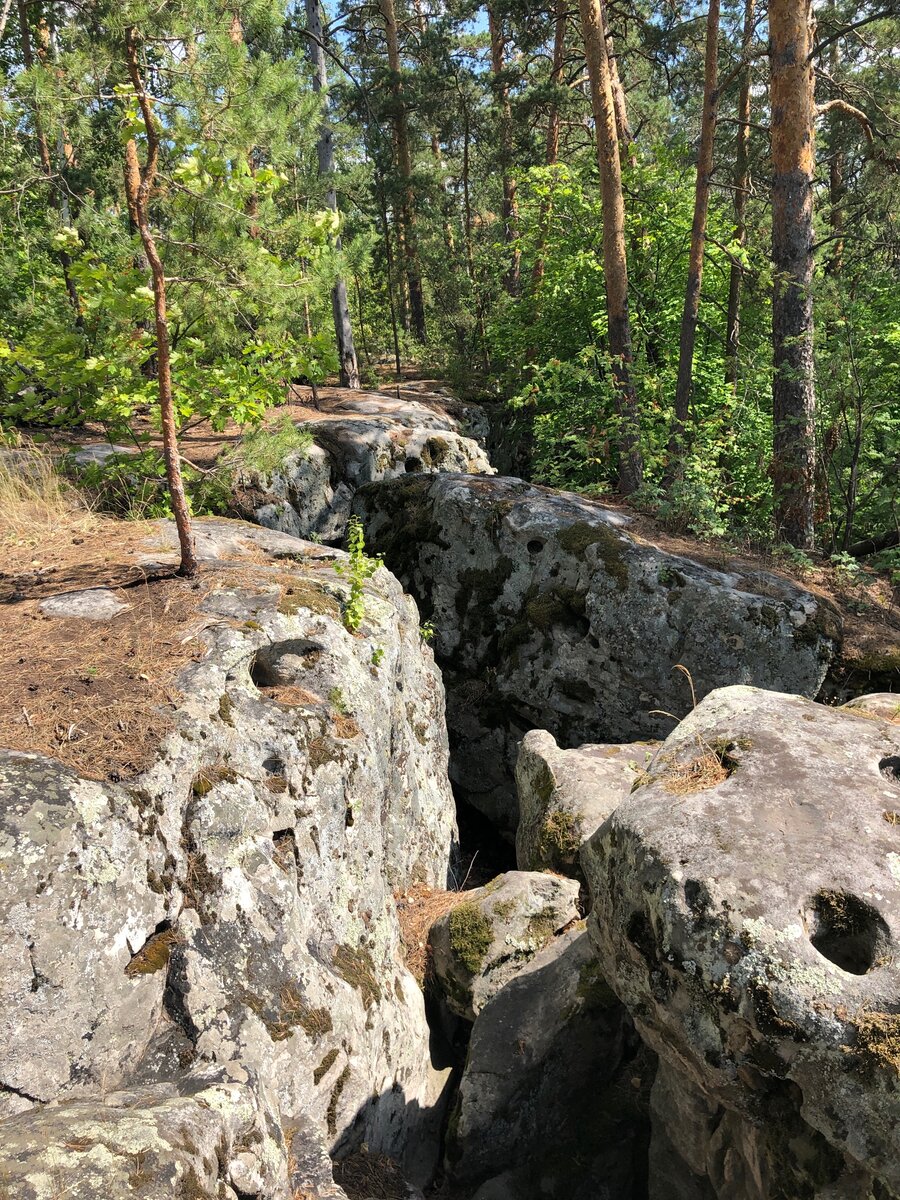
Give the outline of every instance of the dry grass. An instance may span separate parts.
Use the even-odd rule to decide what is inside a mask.
[[[433,889],[424,884],[416,884],[407,891],[394,893],[397,909],[405,960],[408,968],[420,985],[424,986],[431,973],[431,950],[428,940],[430,929],[437,920],[466,900],[470,893],[462,890],[449,891]]]
[[[406,1200],[410,1191],[395,1161],[386,1155],[370,1153],[365,1146],[345,1159],[334,1162],[333,1173],[335,1181],[343,1188],[350,1200]]]
[[[725,765],[720,755],[713,751],[708,751],[691,761],[673,768],[663,779],[664,788],[672,794],[681,796],[691,794],[718,786],[728,778],[731,772]]]
[[[198,639],[198,605],[209,585],[183,581],[165,570],[152,576],[141,563],[156,529],[146,524],[120,522],[91,514],[52,469],[49,458],[39,451],[22,447],[10,465],[0,463],[0,542],[4,564],[0,576],[0,680],[4,701],[0,714],[0,746],[52,756],[88,777],[119,779],[143,769],[171,722],[173,679],[186,663],[201,656],[204,648]],[[128,607],[107,621],[46,617],[39,608],[41,599],[64,592],[109,586]]]

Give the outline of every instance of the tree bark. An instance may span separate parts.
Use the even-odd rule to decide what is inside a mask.
[[[334,138],[326,110],[327,78],[324,44],[324,31],[321,16],[320,0],[305,0],[308,37],[307,41],[309,58],[313,68],[313,89],[319,96],[323,106],[317,144],[318,170],[320,178],[327,181],[325,203],[331,211],[338,213],[336,191],[333,183],[334,167]],[[339,277],[334,284],[331,292],[333,317],[340,368],[340,385],[353,389],[360,389],[360,379],[345,281]],[[340,251],[341,243],[339,235],[335,240],[335,246]]]
[[[550,83],[554,89],[561,85],[563,72],[565,49],[565,36],[567,21],[567,0],[556,0],[555,9],[554,42]],[[532,281],[535,292],[539,289],[545,270],[544,251],[552,205],[549,195],[542,200],[539,219],[540,243],[532,272]],[[545,162],[548,167],[554,166],[558,163],[560,125],[558,105],[555,94],[551,100],[548,116],[545,156]]]
[[[505,41],[500,23],[495,16],[492,7],[488,6],[488,16],[494,89],[499,107],[500,119],[500,163],[503,180],[503,197],[502,214],[505,243],[512,249],[508,268],[504,278],[505,289],[509,295],[516,296],[520,290],[521,253],[517,245],[519,216],[518,212],[517,183],[512,173],[513,147],[513,128],[509,89],[504,74],[505,67],[504,60]]]
[[[814,72],[810,57],[813,30],[811,0],[769,0],[773,182],[772,199],[774,288],[773,308],[774,377],[773,382],[773,477],[776,533],[786,541],[802,549],[814,546],[815,400],[813,370],[813,256]]]
[[[617,134],[620,145],[620,153],[628,150],[630,162],[634,165],[636,160],[632,149],[633,135],[628,118],[625,93],[619,73],[612,36],[609,30],[608,14],[604,6],[602,11],[607,53],[610,71],[610,79],[615,113]]]
[[[421,277],[418,260],[415,224],[415,200],[412,182],[412,166],[406,106],[403,92],[397,23],[394,0],[378,0],[385,27],[393,111],[394,140],[400,183],[399,223],[406,271],[412,333],[421,342],[427,341],[427,333]]]
[[[685,433],[690,407],[694,350],[702,281],[706,231],[718,105],[717,74],[720,0],[710,0],[706,28],[704,95],[695,188],[695,196],[689,255],[688,274],[680,332],[679,362],[675,395],[675,418],[669,448],[670,462],[668,474],[671,480],[683,477],[683,458],[685,450]]]
[[[618,445],[620,458],[618,488],[625,495],[633,493],[641,485],[643,468],[639,439],[638,403],[631,373],[633,359],[628,302],[628,278],[625,233],[625,213],[616,122],[601,0],[579,0],[595,127],[603,211],[603,252],[608,324],[608,341],[615,383],[619,423]]]
[[[166,284],[163,266],[149,222],[149,203],[157,172],[159,153],[159,136],[150,101],[145,90],[138,62],[138,33],[132,25],[125,29],[126,64],[142,116],[147,144],[147,158],[144,167],[140,167],[136,142],[131,137],[125,145],[125,186],[129,215],[139,231],[152,275],[157,356],[157,377],[167,481],[179,540],[181,556],[179,574],[192,578],[198,570],[190,513],[185,493],[178,450],[172,384],[169,334],[166,303]]]
[[[844,175],[844,154],[838,145],[833,145],[829,166],[829,195],[830,209],[829,216],[833,239],[829,258],[826,267],[826,272],[832,276],[839,276],[843,269],[844,243],[844,211],[843,207],[845,194]],[[830,50],[830,74],[835,77],[839,68],[839,46],[835,41]],[[836,120],[832,125],[832,136],[837,141],[839,125]]]
[[[746,208],[749,185],[749,156],[752,76],[749,54],[754,28],[755,0],[745,0],[742,42],[742,55],[747,61],[742,71],[737,114],[738,125],[735,157],[734,190],[735,228],[734,239],[742,248],[746,240]],[[729,290],[726,323],[726,347],[725,380],[733,391],[737,388],[740,342],[740,308],[743,274],[741,264],[733,259],[730,267]]]

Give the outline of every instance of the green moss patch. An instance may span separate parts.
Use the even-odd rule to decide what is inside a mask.
[[[330,616],[340,620],[341,614],[340,603],[320,585],[307,581],[297,579],[285,584],[282,588],[277,611],[286,615],[295,615],[301,608],[316,614]]]
[[[477,974],[482,968],[493,941],[493,932],[490,920],[475,903],[470,901],[457,906],[449,915],[450,945],[454,955],[471,975]]]
[[[629,578],[623,551],[624,547],[623,542],[615,532],[602,524],[596,525],[585,522],[577,522],[560,532],[558,540],[562,549],[577,557],[583,557],[587,549],[592,546],[597,547],[597,555],[607,572],[615,581],[619,590],[626,590]]]

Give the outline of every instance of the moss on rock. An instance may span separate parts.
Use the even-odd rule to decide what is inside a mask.
[[[481,970],[493,941],[493,930],[490,920],[481,910],[476,903],[470,901],[457,906],[449,915],[450,946],[455,956],[470,974],[475,975]]]

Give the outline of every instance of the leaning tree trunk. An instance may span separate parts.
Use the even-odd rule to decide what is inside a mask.
[[[615,382],[619,422],[619,491],[626,495],[635,492],[642,482],[643,464],[640,448],[637,396],[630,374],[633,360],[628,302],[628,280],[625,233],[625,215],[618,139],[601,0],[579,0],[595,127],[603,211],[603,254],[608,324],[608,342]]]
[[[394,141],[400,180],[399,231],[406,271],[412,333],[421,343],[427,340],[423,293],[418,258],[415,228],[415,201],[412,180],[412,164],[406,107],[402,81],[397,22],[394,0],[378,0],[385,27],[393,111]]]
[[[181,473],[174,408],[164,269],[149,222],[149,202],[157,174],[159,155],[159,133],[139,68],[137,51],[138,35],[134,27],[128,26],[125,32],[126,64],[139,106],[145,131],[147,154],[145,166],[140,168],[136,141],[130,137],[125,146],[124,178],[129,215],[139,231],[151,271],[154,306],[157,359],[157,375],[166,475],[181,551],[179,574],[191,578],[198,570],[190,514]]]
[[[306,0],[307,39],[309,56],[313,69],[313,90],[320,95],[323,105],[322,117],[317,144],[318,168],[320,177],[327,180],[326,203],[330,211],[338,212],[336,193],[333,182],[334,166],[334,143],[332,130],[325,110],[327,85],[323,24],[319,0]],[[343,277],[337,277],[332,290],[332,307],[342,386],[357,390],[361,386],[351,321],[346,285]],[[335,243],[340,250],[340,237]]]
[[[518,209],[517,184],[512,171],[513,147],[513,126],[508,84],[505,79],[504,49],[505,44],[500,23],[491,7],[487,6],[494,88],[500,110],[500,163],[503,180],[503,199],[502,214],[505,242],[511,249],[510,261],[504,280],[506,291],[513,296],[518,295],[520,288],[521,253],[517,246],[518,232]]]
[[[683,459],[685,451],[685,434],[691,400],[693,359],[702,283],[703,267],[718,102],[717,77],[719,15],[719,0],[710,0],[707,20],[705,54],[704,92],[687,281],[680,332],[679,362],[675,395],[675,418],[669,448],[670,464],[668,474],[670,482],[683,477]]]
[[[747,61],[742,70],[737,117],[738,121],[734,176],[735,242],[742,248],[746,240],[746,207],[749,185],[749,156],[752,76],[749,58],[754,26],[755,0],[745,0],[742,46],[742,57]],[[730,267],[729,290],[726,323],[726,347],[725,380],[733,392],[736,388],[738,377],[740,338],[740,308],[743,277],[743,268],[740,262],[733,258]]]
[[[776,533],[799,548],[811,548],[814,541],[815,400],[813,370],[813,256],[814,74],[810,56],[812,45],[812,0],[770,0],[769,15],[770,37],[773,185],[772,200],[774,288],[773,301],[774,376],[773,381],[773,477]]]

